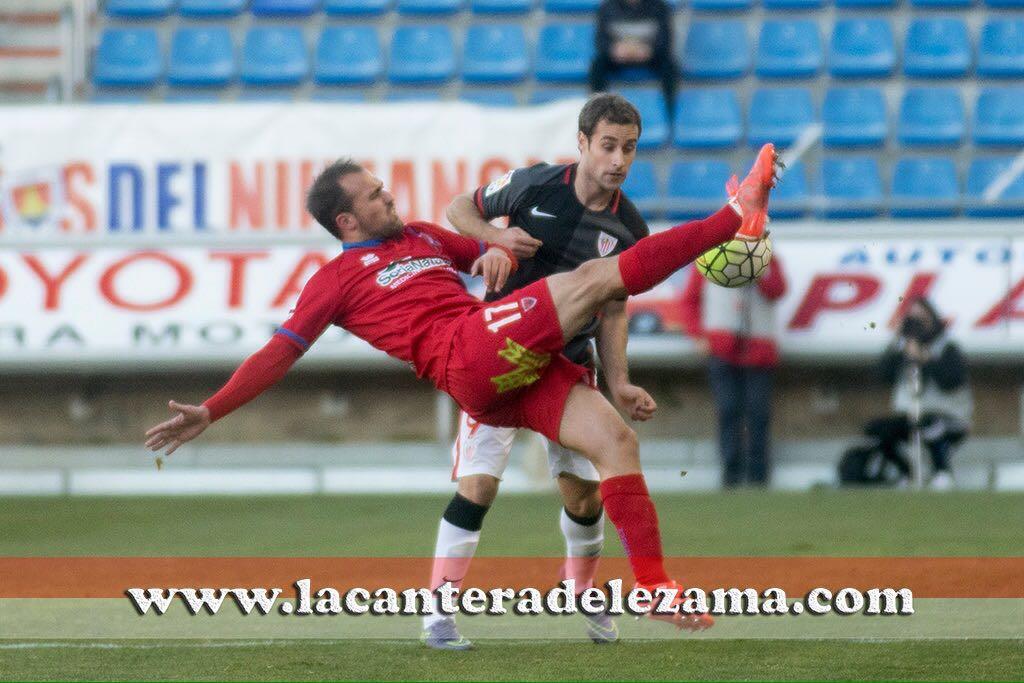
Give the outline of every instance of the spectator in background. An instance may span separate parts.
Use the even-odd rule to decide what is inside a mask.
[[[595,57],[590,70],[590,88],[596,92],[606,90],[610,74],[618,70],[631,67],[643,67],[653,71],[661,81],[669,120],[673,118],[678,71],[672,48],[673,32],[670,9],[664,0],[604,0],[598,10]]]
[[[743,484],[765,486],[770,478],[770,421],[774,367],[779,363],[775,333],[775,304],[786,292],[786,280],[777,252],[764,275],[754,285],[731,289],[710,283],[693,267],[682,297],[684,329],[694,341],[699,354],[708,358],[708,376],[718,414],[719,449],[723,467],[723,487],[733,487]]]
[[[903,477],[909,478],[910,466],[900,447],[912,438],[912,418],[916,408],[920,418],[921,438],[932,460],[933,470],[930,487],[941,490],[952,488],[950,456],[952,449],[964,439],[968,432],[973,411],[973,400],[968,381],[967,364],[959,347],[947,334],[946,325],[931,303],[925,298],[917,298],[908,308],[895,339],[882,355],[881,370],[884,381],[892,387],[891,415],[873,420],[866,426],[865,433],[877,442],[877,447],[887,460],[896,465]],[[914,373],[919,373],[920,382],[915,382]]]

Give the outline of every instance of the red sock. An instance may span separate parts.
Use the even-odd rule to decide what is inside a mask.
[[[600,483],[600,491],[606,513],[615,526],[625,549],[637,582],[645,586],[668,582],[669,578],[664,570],[662,548],[656,510],[651,500],[642,474],[637,473],[609,478]]]
[[[741,219],[734,209],[727,205],[710,217],[680,225],[642,239],[619,255],[618,263],[621,276],[629,294],[638,294],[649,290],[712,247],[732,239],[741,225]]]

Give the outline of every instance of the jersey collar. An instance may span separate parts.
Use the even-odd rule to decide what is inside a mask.
[[[377,239],[364,240],[366,241],[357,242],[343,243],[343,251],[347,251],[351,249],[358,248],[375,247],[382,244],[384,240]]]

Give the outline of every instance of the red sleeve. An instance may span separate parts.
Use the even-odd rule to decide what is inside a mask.
[[[486,251],[487,247],[484,242],[465,237],[436,225],[429,223],[418,222],[412,225],[414,229],[434,237],[441,245],[442,251],[451,258],[457,269],[465,273],[469,273],[473,263]]]
[[[244,362],[221,389],[203,404],[210,410],[212,420],[216,420],[247,403],[281,379],[294,363],[336,318],[341,310],[341,293],[337,281],[337,274],[334,269],[325,267],[316,272],[305,285],[290,317],[276,332],[268,343]]]
[[[282,336],[275,334],[264,347],[249,357],[235,372],[221,389],[202,404],[210,410],[211,421],[217,420],[250,401],[281,379],[301,355],[296,346],[287,342]]]
[[[758,287],[762,295],[767,299],[771,301],[779,300],[785,294],[787,287],[787,283],[781,263],[775,255],[770,262],[767,271],[758,281]]]
[[[703,336],[702,311],[702,295],[704,283],[704,278],[694,266],[690,271],[689,276],[681,298],[682,320],[683,328],[686,334],[695,338]]]

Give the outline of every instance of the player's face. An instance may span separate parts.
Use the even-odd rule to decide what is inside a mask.
[[[386,238],[400,234],[403,228],[403,223],[397,213],[393,196],[385,187],[381,180],[365,169],[360,173],[348,174],[341,179],[342,188],[353,197],[352,214],[364,238]]]
[[[635,156],[639,132],[637,126],[611,123],[603,120],[598,122],[589,140],[581,132],[579,141],[581,157],[580,168],[597,184],[606,191],[613,191],[619,188],[625,180]]]

